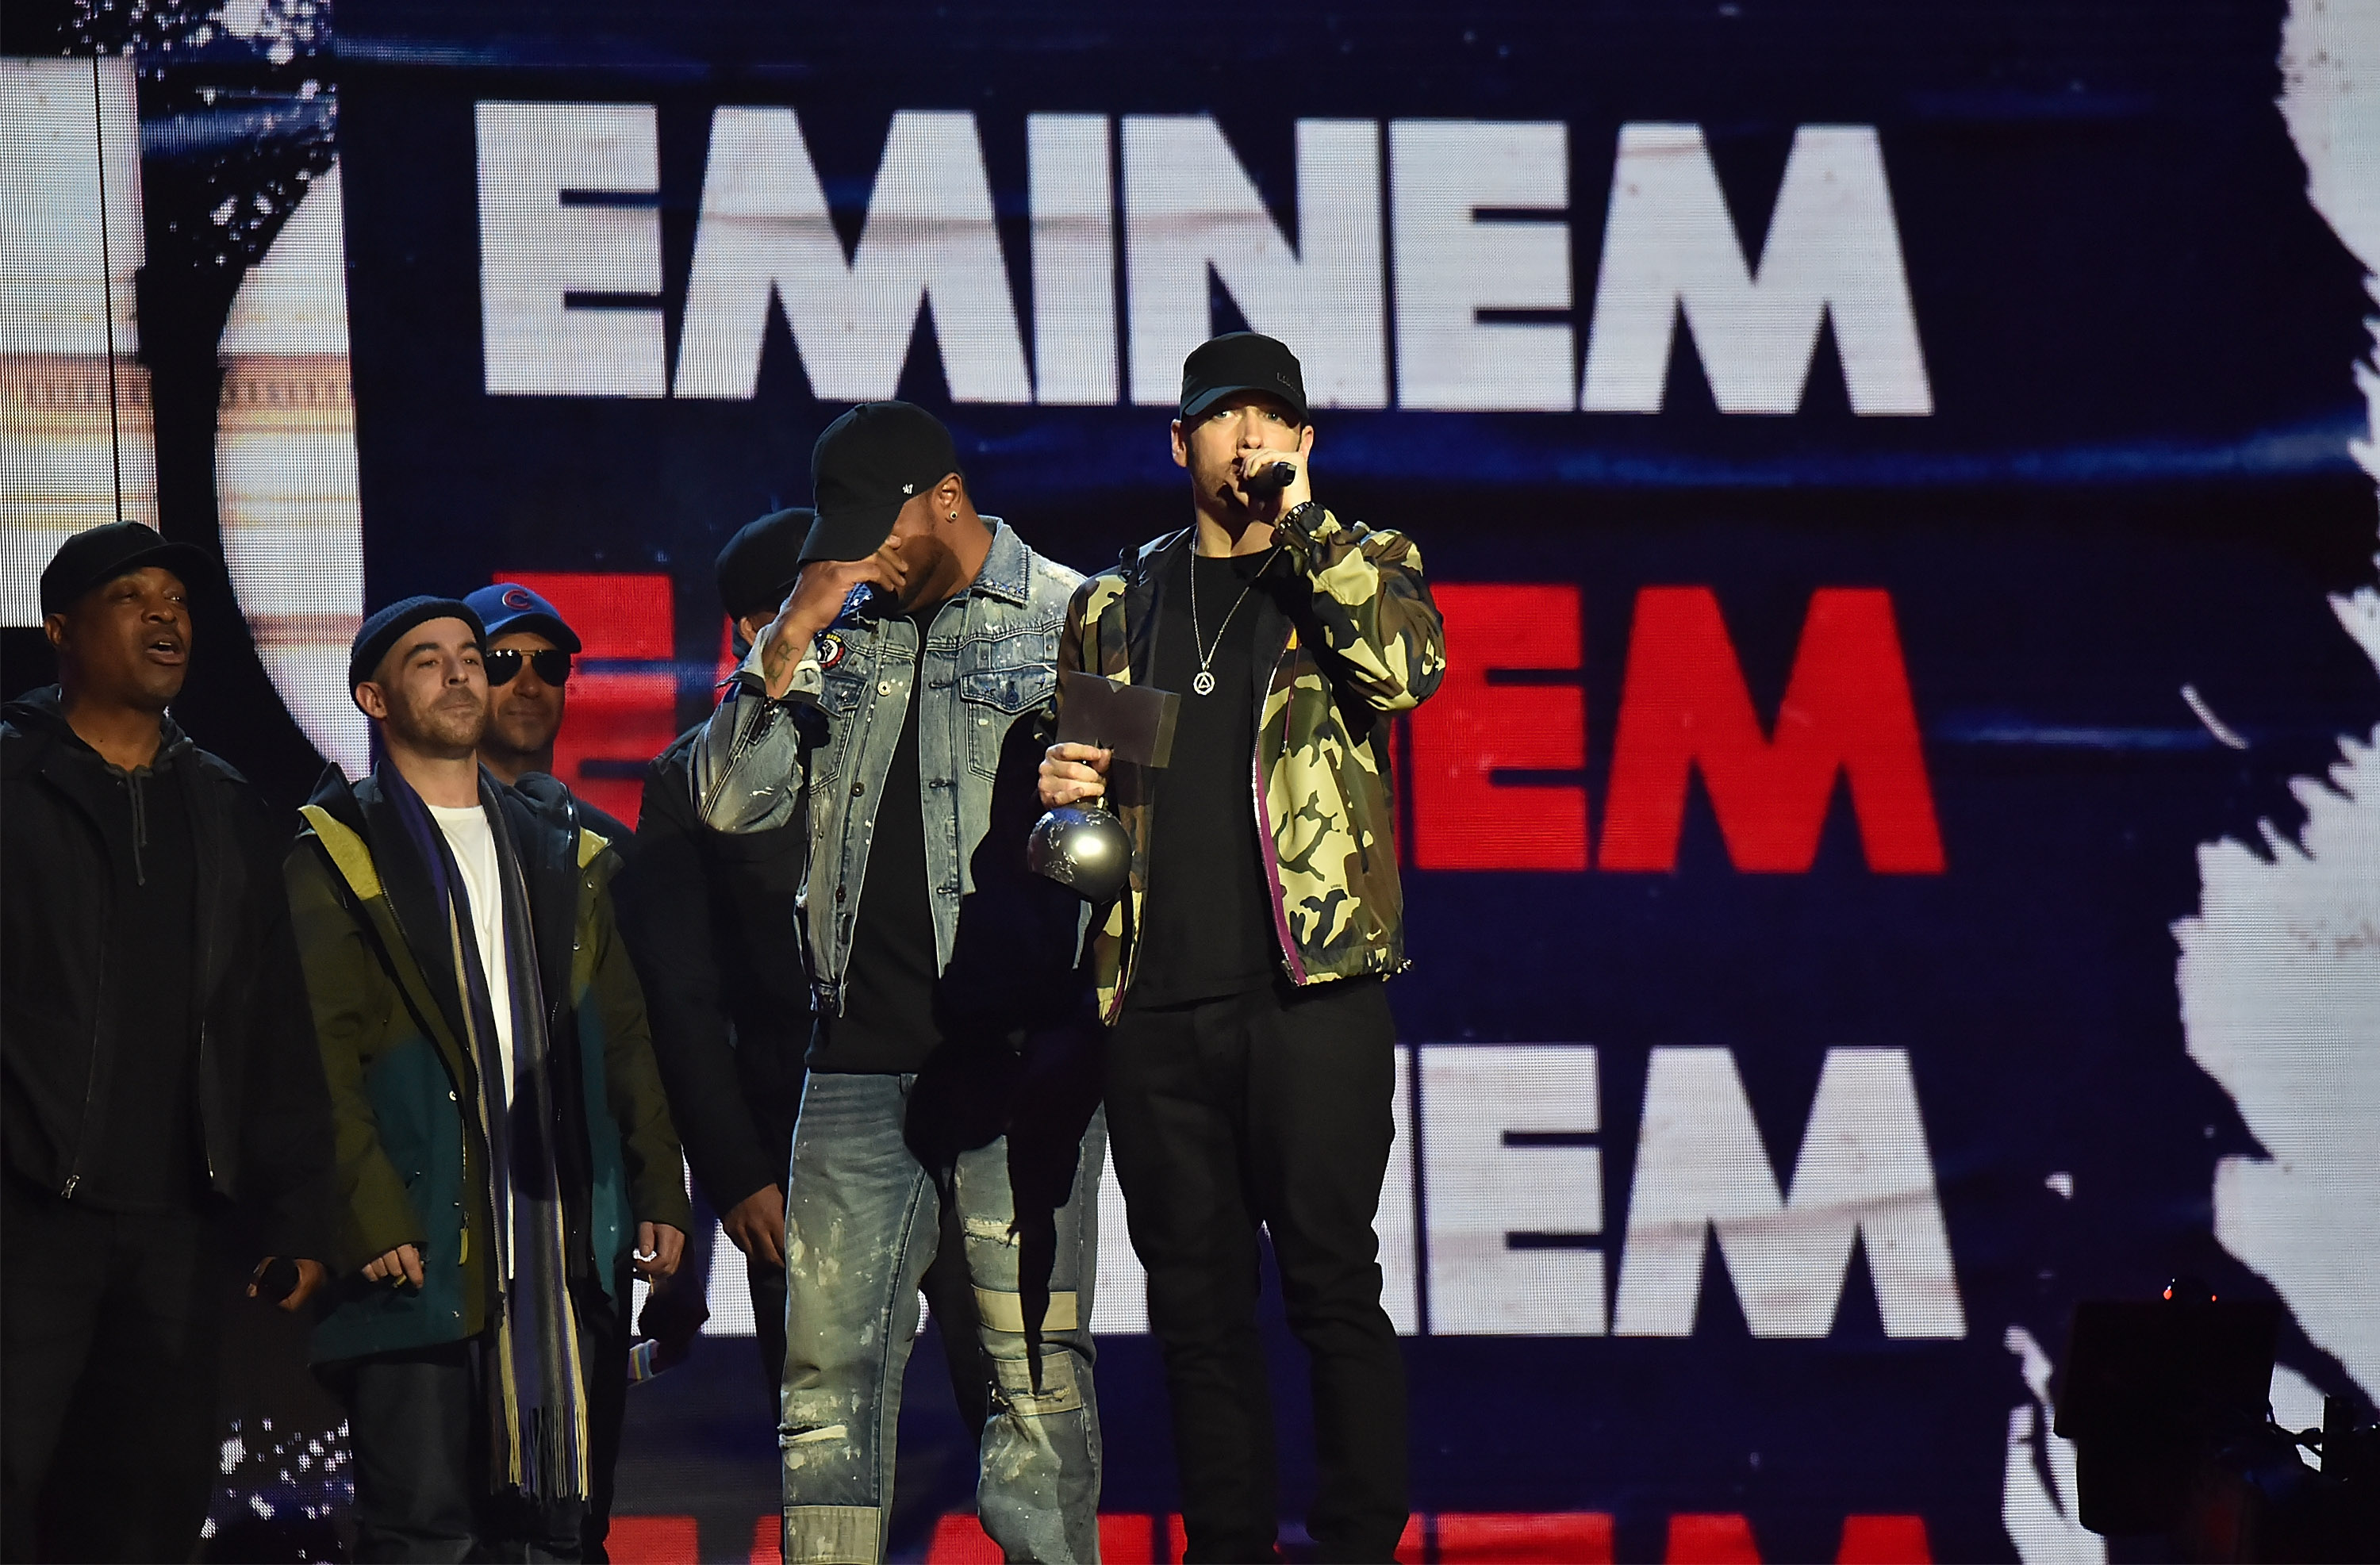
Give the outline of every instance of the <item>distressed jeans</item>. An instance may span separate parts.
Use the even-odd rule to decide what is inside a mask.
[[[1099,1114],[1063,1147],[1014,1146],[1007,1134],[957,1153],[944,1176],[919,1160],[905,1133],[917,1076],[813,1074],[805,1086],[787,1192],[787,1341],[781,1427],[784,1559],[788,1565],[870,1565],[883,1559],[892,1497],[902,1376],[919,1324],[918,1286],[937,1250],[945,1195],[954,1203],[991,1377],[991,1414],[982,1431],[978,1507],[984,1528],[1010,1560],[1096,1561],[1100,1453],[1089,1330],[1097,1248],[1098,1184],[1105,1156],[1105,1120]]]

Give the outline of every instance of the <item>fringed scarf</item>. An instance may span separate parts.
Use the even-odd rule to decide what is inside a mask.
[[[431,879],[464,1009],[466,1043],[477,1085],[477,1107],[489,1154],[488,1184],[493,1216],[493,1267],[501,1295],[492,1343],[482,1354],[492,1477],[498,1491],[512,1486],[540,1503],[590,1494],[587,1392],[577,1326],[569,1298],[566,1226],[558,1174],[556,1108],[537,955],[519,852],[504,816],[483,781],[481,806],[492,824],[502,883],[504,940],[509,994],[491,996],[465,882],[445,838],[419,796],[394,766],[383,760],[374,772]],[[508,1093],[500,1078],[503,1062],[495,1024],[495,1003],[510,1007],[513,1066]]]

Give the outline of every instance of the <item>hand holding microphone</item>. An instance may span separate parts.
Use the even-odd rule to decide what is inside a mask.
[[[1294,458],[1284,456],[1269,460],[1271,453],[1258,455],[1253,469],[1246,472],[1242,486],[1250,496],[1269,495],[1281,492],[1296,480],[1300,470]]]
[[[1310,426],[1303,431],[1296,449],[1264,448],[1244,451],[1237,460],[1235,473],[1238,486],[1251,508],[1264,520],[1281,515],[1311,499],[1309,461],[1313,432]]]

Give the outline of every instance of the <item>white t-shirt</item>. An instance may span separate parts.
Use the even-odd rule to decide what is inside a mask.
[[[492,1010],[500,1067],[496,1097],[499,1103],[508,1107],[513,1073],[513,1014],[504,938],[500,862],[490,821],[481,807],[439,807],[425,803],[449,845],[461,872],[473,923],[473,932]]]

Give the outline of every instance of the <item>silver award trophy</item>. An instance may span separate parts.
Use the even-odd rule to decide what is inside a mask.
[[[1057,739],[1111,750],[1110,787],[1115,787],[1117,766],[1159,769],[1168,764],[1179,699],[1178,695],[1068,670],[1062,674],[1062,714]],[[1103,797],[1046,812],[1034,826],[1026,845],[1026,864],[1033,872],[1069,887],[1095,905],[1105,905],[1121,893],[1128,880],[1133,853],[1132,839]]]

